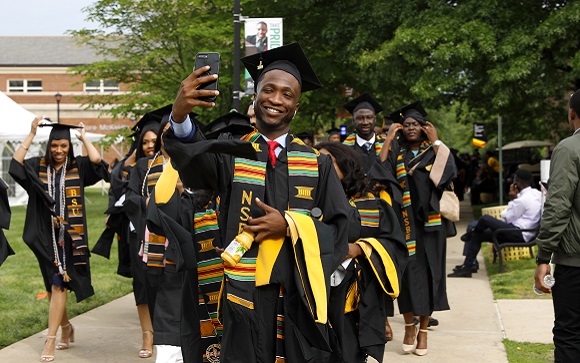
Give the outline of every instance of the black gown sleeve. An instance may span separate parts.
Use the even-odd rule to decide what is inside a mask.
[[[16,254],[15,253],[8,242],[5,236],[3,229],[9,229],[10,225],[11,213],[8,197],[8,192],[7,194],[8,187],[2,179],[0,179],[0,267],[8,256]]]

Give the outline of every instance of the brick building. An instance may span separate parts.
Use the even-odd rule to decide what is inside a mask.
[[[79,46],[68,36],[0,36],[0,91],[29,111],[38,115],[45,115],[55,122],[58,118],[62,123],[77,124],[82,121],[89,132],[107,134],[124,127],[130,127],[135,123],[128,119],[117,120],[113,122],[110,116],[101,115],[102,109],[84,109],[83,103],[89,94],[116,94],[126,91],[124,85],[108,80],[99,80],[83,83],[81,77],[68,72],[70,67],[91,63],[102,59],[91,48]],[[119,154],[112,149],[104,155],[106,161],[111,162]]]

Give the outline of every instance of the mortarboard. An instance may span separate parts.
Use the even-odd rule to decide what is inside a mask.
[[[303,132],[296,134],[297,135],[295,136],[304,141],[308,139],[309,140],[314,141],[313,134],[310,132],[306,131],[304,132]]]
[[[228,132],[235,136],[239,136],[247,134],[253,131],[254,127],[250,123],[250,117],[236,111],[232,111],[219,117],[203,127],[203,132],[207,140],[208,139],[216,139],[221,133]]]
[[[73,125],[58,123],[41,123],[37,126],[42,127],[52,127],[49,138],[52,140],[71,139],[70,134],[71,129],[79,129],[83,127],[77,125]]]
[[[143,129],[145,125],[151,122],[155,122],[160,125],[164,117],[168,118],[172,110],[172,104],[170,104],[155,110],[145,113],[142,118],[138,121],[136,123],[131,129],[135,131],[139,131]]]
[[[296,42],[269,50],[247,56],[241,59],[255,83],[256,88],[261,75],[268,71],[275,69],[279,69],[291,74],[298,80],[301,86],[301,91],[305,92],[322,87],[322,85],[306,56],[299,44]]]
[[[326,131],[329,136],[331,136],[335,134],[340,135],[340,130],[337,128],[332,128]]]
[[[427,114],[420,101],[415,101],[417,102],[412,103],[401,108],[391,113],[389,116],[393,121],[402,124],[406,118],[411,117],[416,120],[422,125],[426,125],[426,121],[424,118]]]
[[[344,105],[344,108],[354,115],[356,111],[363,108],[373,110],[376,114],[382,111],[383,107],[368,93],[364,93],[356,98],[350,101]]]

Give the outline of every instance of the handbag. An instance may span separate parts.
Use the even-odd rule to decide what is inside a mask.
[[[441,216],[450,221],[454,222],[458,222],[460,219],[460,209],[459,200],[457,196],[454,192],[453,184],[451,184],[451,190],[444,190],[442,196],[440,200],[440,212]]]

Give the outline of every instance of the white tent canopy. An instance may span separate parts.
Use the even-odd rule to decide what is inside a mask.
[[[14,152],[18,146],[30,133],[31,124],[35,117],[35,115],[18,104],[8,97],[4,93],[0,92],[0,154],[2,157],[2,163],[0,163],[0,172],[3,180],[7,183],[10,188],[9,193],[10,205],[22,205],[27,203],[27,196],[25,191],[13,182],[12,178],[8,174],[8,168]],[[44,154],[45,143],[47,142],[50,134],[51,128],[47,127],[39,127],[33,142],[26,157],[37,156]],[[75,155],[81,154],[82,150],[82,144],[76,137],[77,131],[71,131],[71,138],[73,145]],[[96,142],[106,135],[86,132],[87,139],[92,142]]]

